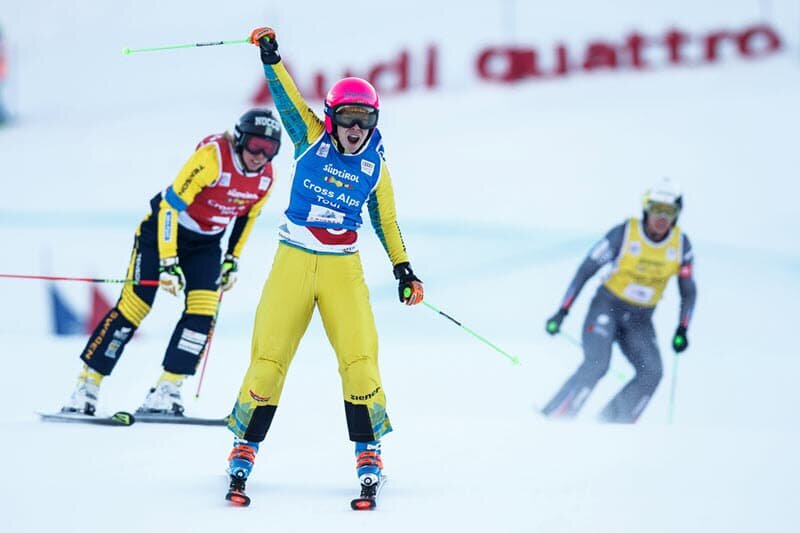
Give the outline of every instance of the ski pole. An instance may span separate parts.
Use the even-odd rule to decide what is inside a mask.
[[[577,347],[583,348],[582,342],[577,339],[571,335],[561,331],[557,333],[566,340]],[[611,369],[612,374],[620,381],[626,381],[627,377],[624,372],[617,370]]]
[[[94,283],[121,283],[146,286],[159,286],[159,280],[146,280],[124,279],[108,279],[81,277],[52,276],[38,275],[6,274],[0,274],[0,278],[21,279],[49,280],[60,281],[74,281]]]
[[[250,38],[244,38],[246,39],[215,41],[205,42],[189,43],[174,45],[169,45],[165,46],[133,49],[128,47],[123,48],[122,53],[127,56],[135,53],[160,51],[177,49],[225,45],[250,43]]]
[[[571,335],[559,330],[558,334],[572,344],[582,349],[583,347],[582,342],[577,339]]]
[[[678,361],[680,357],[678,354],[674,354],[673,357],[671,384],[669,404],[668,420],[668,424],[671,425],[674,419],[674,412],[676,392],[677,382]]]
[[[489,346],[507,358],[515,365],[519,365],[520,361],[518,357],[509,354],[491,342],[469,328],[465,326],[451,316],[445,313],[427,302],[423,300],[421,303],[430,309],[451,321],[458,326],[476,338]],[[404,291],[404,297],[408,298],[411,294],[411,289],[407,287]]]
[[[217,305],[208,336],[208,340],[203,355],[203,363],[195,395],[195,399],[198,399],[203,381],[211,345],[220,309],[224,291],[220,289],[220,293]]]

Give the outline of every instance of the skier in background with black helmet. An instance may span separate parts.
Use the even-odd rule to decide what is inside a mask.
[[[163,358],[163,372],[137,412],[141,416],[182,418],[184,408],[179,390],[186,376],[193,375],[206,346],[221,292],[229,290],[236,281],[239,258],[256,220],[272,189],[274,176],[271,161],[279,151],[281,139],[281,125],[269,109],[251,109],[242,115],[231,134],[226,132],[205,137],[181,169],[173,183],[150,200],[151,211],[138,226],[126,278],[136,280],[158,279],[161,288],[175,296],[184,291],[184,311],[175,327]],[[134,333],[150,310],[159,287],[126,284],[117,303],[98,323],[80,357],[83,362],[77,385],[61,412],[87,416],[95,415],[100,384],[113,370]],[[232,225],[224,255],[221,242],[226,229]]]
[[[676,224],[683,205],[682,193],[677,185],[668,179],[663,179],[644,194],[642,219],[633,218],[613,228],[591,250],[571,282],[558,311],[546,321],[546,332],[553,336],[560,331],[561,324],[584,284],[604,265],[613,261],[612,269],[594,296],[587,314],[582,331],[583,363],[542,410],[545,415],[554,418],[574,418],[597,383],[608,372],[613,342],[617,342],[623,353],[637,373],[600,413],[601,421],[616,423],[634,423],[642,413],[662,379],[662,363],[652,319],[653,312],[670,278],[677,274],[681,303],[678,326],[672,338],[672,348],[677,353],[682,353],[688,346],[687,331],[696,300],[696,288],[692,273],[693,251],[688,238]]]

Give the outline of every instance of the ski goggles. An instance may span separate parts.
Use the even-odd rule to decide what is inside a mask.
[[[649,202],[647,205],[646,212],[652,216],[661,217],[665,217],[674,220],[676,219],[680,211],[679,207],[672,204],[659,203],[655,202]]]
[[[370,106],[364,105],[344,105],[336,108],[332,118],[334,123],[345,128],[350,128],[357,124],[361,129],[366,130],[372,129],[376,127],[378,119],[378,110]]]
[[[245,140],[243,148],[253,155],[263,155],[270,161],[278,152],[280,145],[280,143],[274,139],[256,136],[248,136]]]

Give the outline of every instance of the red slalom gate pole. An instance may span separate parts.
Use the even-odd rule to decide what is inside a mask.
[[[72,281],[94,283],[118,283],[147,286],[159,286],[159,280],[146,280],[124,279],[110,279],[79,277],[56,276],[36,275],[10,274],[0,274],[0,278],[11,279],[24,279],[43,280],[66,281]]]
[[[224,290],[220,289],[220,293],[214,317],[212,322],[212,326],[209,332],[208,341],[203,356],[203,363],[195,395],[195,399],[198,399],[203,381],[212,341],[221,305],[222,299],[224,294]]]

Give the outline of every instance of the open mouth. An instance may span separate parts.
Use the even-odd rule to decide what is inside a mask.
[[[356,134],[348,134],[347,137],[348,142],[352,144],[356,144],[357,143],[361,140],[361,136]]]

